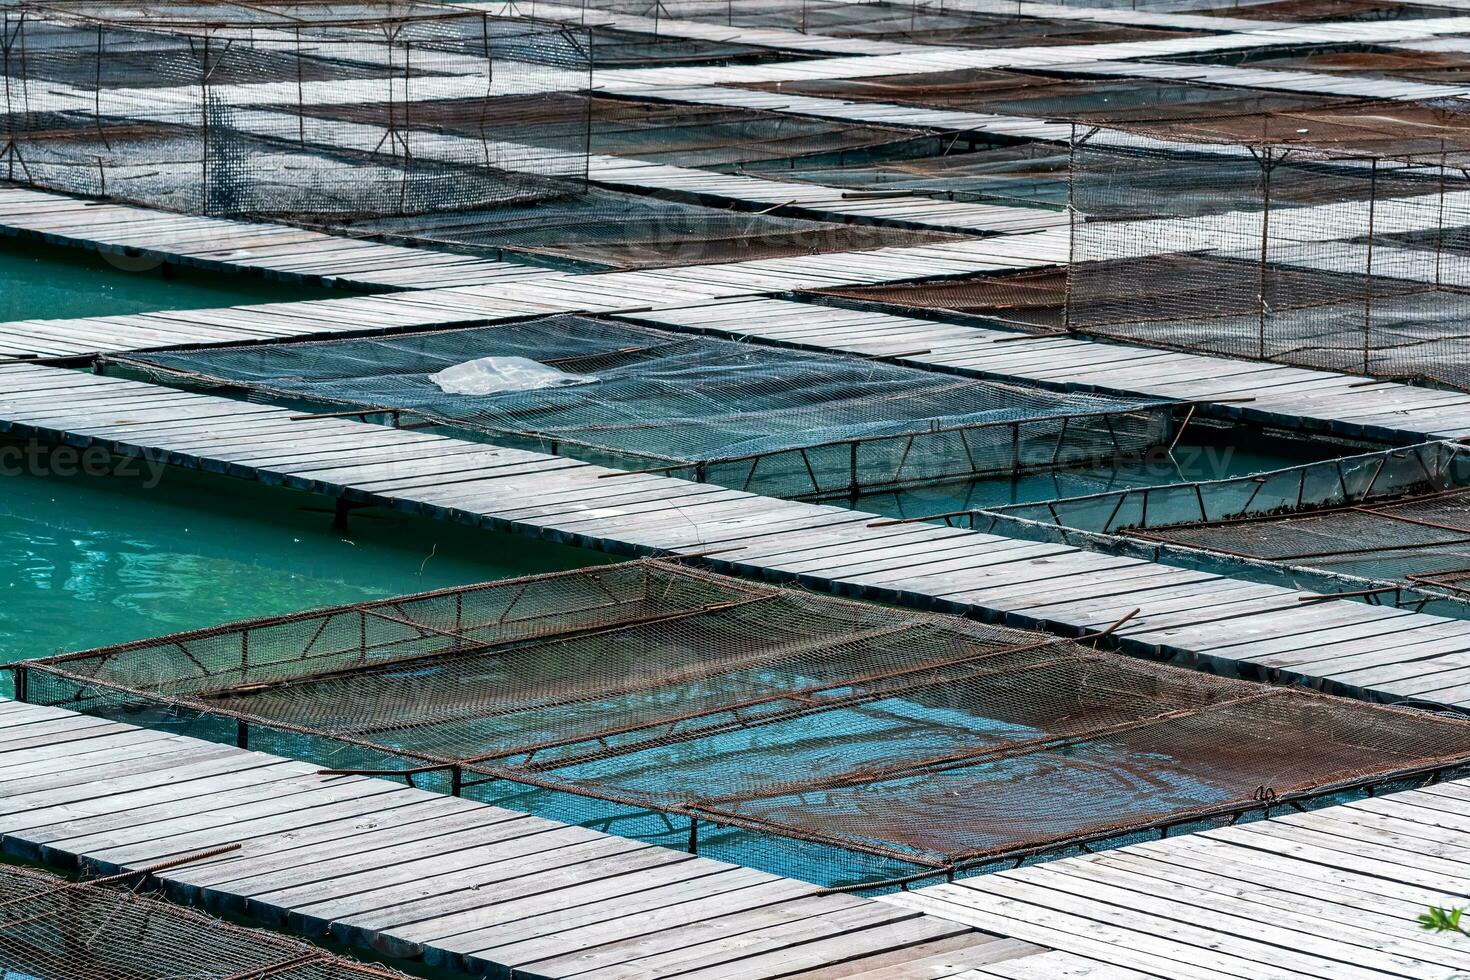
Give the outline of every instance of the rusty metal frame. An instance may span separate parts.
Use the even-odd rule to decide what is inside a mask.
[[[1152,828],[1259,809],[1263,801],[1240,799],[1223,804],[1177,810],[1046,840],[1012,840],[991,850],[938,855],[920,854],[897,844],[883,844],[881,824],[875,824],[871,837],[853,838],[814,826],[753,817],[739,811],[738,803],[806,791],[850,787],[972,766],[1024,754],[1049,752],[1203,712],[1230,710],[1233,705],[1275,698],[1339,703],[1339,699],[1308,691],[1242,687],[1237,697],[1224,696],[1200,705],[1152,712],[1145,717],[1052,733],[1032,739],[953,750],[896,764],[859,767],[821,779],[776,783],[745,793],[661,803],[643,792],[564,776],[557,770],[658,745],[855,705],[909,690],[947,683],[946,670],[981,668],[959,680],[1011,675],[1062,663],[1084,663],[1112,657],[1065,639],[1008,631],[1019,641],[927,661],[920,656],[905,665],[793,688],[701,710],[667,712],[651,720],[607,725],[569,738],[529,743],[478,756],[370,739],[367,731],[335,733],[217,704],[207,697],[142,691],[119,681],[94,679],[71,669],[82,653],[17,664],[17,676],[49,677],[79,697],[114,693],[167,706],[198,717],[233,718],[241,728],[287,733],[405,761],[401,768],[333,768],[322,772],[399,777],[409,782],[433,773],[447,773],[451,794],[488,783],[539,788],[689,820],[693,847],[701,821],[732,826],[951,873],[966,864],[1002,860],[1019,853],[1039,853]],[[669,574],[671,588],[678,577],[734,587],[754,594],[736,603],[707,603],[678,616],[718,615],[720,610],[782,596],[870,612],[880,606],[768,587],[756,588],[670,562],[646,560],[611,567]],[[965,620],[931,613],[896,613],[893,624],[816,638],[802,648],[814,652],[843,643],[902,642],[907,632],[932,626],[953,632]],[[1400,774],[1369,766],[1324,786],[1290,785],[1271,792],[1271,800],[1313,796],[1373,785]],[[494,584],[517,597],[536,583],[599,573],[595,570],[551,573]],[[1411,759],[1413,771],[1438,771],[1470,764],[1470,753]],[[604,747],[542,763],[534,757],[548,749],[586,743]],[[90,653],[104,659],[122,650],[169,646],[155,641],[136,641]],[[985,662],[1028,651],[1040,652],[1039,660],[988,668]],[[673,734],[615,744],[617,736],[663,727]],[[685,720],[728,718],[685,732],[675,731]],[[746,708],[785,703],[786,707],[753,717],[741,715]],[[389,608],[407,599],[355,604],[340,609]],[[249,628],[248,624],[193,632],[214,637]],[[292,617],[270,617],[266,622],[290,622],[333,612],[318,610]],[[419,594],[442,597],[487,587],[475,586],[467,590],[445,589]],[[1386,705],[1360,710],[1423,716]],[[577,637],[547,635],[545,645],[573,641]],[[1470,722],[1443,718],[1435,723],[1470,727]],[[975,625],[969,623],[955,635],[963,643]],[[1148,668],[1129,660],[1130,669],[1180,670],[1163,666]],[[635,628],[634,620],[599,632]],[[453,723],[454,719],[430,719],[423,724]],[[667,684],[665,677],[649,679],[650,686]],[[705,674],[730,669],[711,664]],[[401,731],[403,726],[385,725],[383,731]],[[29,697],[24,683],[17,694]]]

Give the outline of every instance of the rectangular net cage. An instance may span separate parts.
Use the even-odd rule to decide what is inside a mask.
[[[0,4],[0,42],[5,100],[0,125],[0,177],[46,189],[132,201],[195,215],[392,215],[436,212],[579,193],[587,184],[587,125],[539,145],[503,140],[496,120],[565,91],[585,91],[591,83],[585,32],[578,27],[490,17],[481,11],[402,0],[369,3],[298,0],[240,4],[202,0],[23,2]],[[472,106],[473,122],[448,135],[419,122],[420,107],[445,99]],[[366,119],[333,119],[332,108],[364,106]]]
[[[1324,796],[1390,780],[1420,779],[1470,759],[1470,721],[1239,681],[1094,650],[1071,640],[739,580],[655,559],[490,583],[223,626],[16,664],[19,698],[314,760],[337,772],[405,775],[419,784],[824,883],[871,882],[900,874],[954,870],[1193,822],[1230,819],[1268,804]]]
[[[1033,471],[1146,452],[1171,438],[1176,404],[1057,392],[923,371],[852,356],[798,351],[660,330],[617,321],[567,315],[497,325],[372,338],[187,349],[120,355],[107,362],[170,383],[238,386],[252,392],[321,404],[387,409],[506,442],[626,469],[651,470],[771,495],[813,498]],[[489,361],[491,371],[521,366],[540,372],[546,384],[470,392],[450,385],[446,375]]]
[[[360,963],[291,938],[256,929],[247,929],[133,890],[140,877],[131,873],[92,881],[74,881],[38,870],[0,863],[0,978],[7,980],[339,980],[410,980],[408,974]]]
[[[1343,594],[1459,618],[1470,618],[1470,451],[1453,441],[1433,441],[1417,445],[1358,454],[1238,477],[1137,487],[939,515],[952,525],[1035,540],[1057,541],[1110,553],[1124,554],[1327,594]]]
[[[1470,488],[1462,487],[1334,506],[1304,507],[1267,516],[1176,524],[1122,532],[1133,536],[1226,555],[1368,578],[1426,584],[1467,596],[1465,577],[1470,568]]]
[[[1097,43],[1178,36],[1183,32],[1041,17],[1016,0],[866,0],[858,4],[844,0],[563,0],[559,17],[578,11],[585,23],[607,23],[666,35],[671,31],[678,36],[678,20],[740,28],[773,28],[832,37],[854,37],[903,43],[985,47],[1004,47],[1056,43]]]
[[[1278,112],[1125,129],[1073,127],[1071,262],[1066,284],[1064,325],[1072,330],[1184,349],[1383,377],[1426,379],[1459,388],[1470,387],[1470,254],[1470,117],[1456,107],[1428,104],[1353,103],[1332,111]]]
[[[820,13],[831,11],[840,14],[855,6],[846,0],[564,0],[560,5],[565,10],[580,10],[586,20],[606,20],[617,26],[635,27],[657,33],[667,22],[686,21],[720,24],[729,27],[789,29],[804,33],[811,29],[813,18]]]

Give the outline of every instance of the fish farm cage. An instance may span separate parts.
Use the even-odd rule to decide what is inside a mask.
[[[816,30],[816,18],[823,17],[824,23],[834,19],[861,22],[874,16],[872,11],[852,8],[909,9],[910,3],[851,4],[845,0],[565,0],[559,5],[566,10],[581,10],[586,21],[607,20],[616,25],[634,17],[638,27],[657,33],[667,21],[683,20],[718,24],[730,27],[787,29],[805,33]]]
[[[1295,92],[1243,88],[1207,82],[1108,74],[1109,68],[1095,67],[1096,74],[1084,74],[1085,66],[1047,69],[968,68],[876,76],[757,83],[747,86],[759,90],[801,95],[971,111],[1101,126],[1122,126],[1248,118],[1268,112],[1330,112],[1343,106],[1343,98]],[[1130,177],[1124,170],[1117,177],[1124,182]]]
[[[295,0],[241,4],[212,0],[55,1],[0,4],[0,55],[4,72],[4,103],[0,134],[0,174],[9,180],[57,191],[125,200],[197,215],[410,214],[536,200],[586,189],[588,125],[543,146],[511,142],[498,136],[498,119],[562,92],[589,89],[591,66],[581,28],[491,17],[478,11],[399,0],[375,3]],[[451,137],[421,127],[417,117],[421,105],[446,98],[473,105],[474,124]],[[342,104],[360,107],[371,119],[354,122],[330,117]]]
[[[1357,702],[1296,688],[1258,685],[1092,649],[1072,640],[739,580],[660,560],[644,560],[445,590],[233,624],[12,665],[21,699],[315,761],[333,772],[381,775],[825,884],[873,884],[909,875],[946,874],[1175,827],[1231,821],[1269,806],[1340,795],[1377,783],[1422,779],[1470,760],[1470,720]]]
[[[811,291],[811,295],[909,309],[925,309],[983,317],[1023,330],[1048,333],[1060,331],[1065,325],[1067,270],[1053,267],[1001,275],[988,275],[931,282],[887,284],[872,286],[837,287]]]
[[[1058,542],[1108,553],[1126,555],[1330,595],[1342,595],[1461,619],[1470,618],[1470,450],[1455,441],[1435,441],[1407,447],[1365,453],[1228,479],[1156,485],[912,518],[1027,539]]]
[[[822,0],[640,0],[565,0],[561,7],[583,10],[585,22],[604,21],[631,27],[636,25],[657,34],[668,21],[688,20],[737,28],[775,28],[831,37],[852,37],[909,44],[961,45],[969,47],[999,47],[1061,43],[1098,43],[1180,36],[1181,32],[1033,16],[1018,0],[991,0],[960,2],[949,0],[894,0],[856,3]]]
[[[1424,379],[1463,389],[1470,386],[1470,180],[1470,117],[1455,108],[1355,104],[1332,112],[1276,113],[1120,130],[1073,127],[1071,258],[1065,289],[1064,326],[1070,330],[1169,347],[1382,377]]]
[[[181,349],[110,356],[103,362],[169,384],[234,387],[258,394],[322,405],[370,409],[486,436],[499,443],[569,455],[624,470],[657,472],[780,497],[819,498],[1001,475],[1012,475],[1142,454],[1172,439],[1179,403],[1052,391],[925,371],[855,356],[804,352],[689,334],[679,334],[612,320],[561,314],[534,320],[386,337]],[[553,386],[454,394],[444,388],[441,373],[488,358],[519,358],[550,374]]]
[[[261,930],[244,928],[133,890],[143,876],[135,872],[88,881],[75,881],[34,869],[0,863],[0,976],[8,980],[178,980],[185,977],[232,980],[410,980],[407,974],[350,960],[297,940]]]
[[[872,224],[847,224],[720,208],[593,187],[587,193],[551,200],[408,216],[336,217],[304,224],[337,233],[402,243],[446,245],[454,250],[502,258],[508,255],[535,255],[549,265],[580,271],[662,268],[842,252],[953,241],[955,236]]]

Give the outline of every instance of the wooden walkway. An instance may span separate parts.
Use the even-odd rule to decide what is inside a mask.
[[[423,289],[450,286],[498,284],[556,274],[548,269],[439,251],[380,244],[281,225],[182,215],[153,209],[82,199],[28,188],[0,185],[0,234],[33,236],[48,242],[213,269],[257,272],[275,278],[372,289]]]
[[[612,980],[677,976],[689,980],[951,977],[970,969],[1042,952],[1033,944],[990,936],[951,920],[848,894],[823,895],[816,886],[489,805],[410,788],[394,780],[319,776],[314,765],[46,707],[0,700],[0,845],[8,855],[107,874],[238,843],[237,851],[158,873],[169,896],[215,910],[478,976]]]
[[[899,281],[1053,265],[1066,259],[1066,234],[1050,231],[950,242],[654,270],[592,274],[550,273],[494,285],[420,290],[381,295],[200,310],[170,311],[61,320],[31,320],[0,323],[0,358],[81,359],[93,354],[156,347],[457,325],[562,312],[629,312],[795,290]]]
[[[904,354],[899,363],[993,378],[1024,381],[1072,389],[1212,402],[1211,411],[1289,427],[1313,426],[1346,435],[1386,439],[1462,438],[1470,435],[1470,395],[1323,371],[1058,336],[1027,337],[1017,333],[875,312],[772,299],[747,299],[638,313],[631,318],[661,327],[702,331],[811,349],[878,355]],[[1248,403],[1218,404],[1219,399],[1255,399]]]
[[[1387,977],[1438,980],[1470,972],[1470,938],[1424,932],[1414,920],[1429,906],[1462,907],[1470,888],[1470,781],[1462,780],[1228,828],[1181,836],[920,889],[882,900],[1054,948],[1057,952],[1028,957],[979,974],[1023,978],[1099,977],[1111,980],[1152,977],[1186,980],[1299,980],[1382,980]]]
[[[0,369],[0,432],[103,447],[116,452],[623,554],[721,552],[710,560],[727,570],[1060,632],[1073,633],[1104,628],[1135,608],[1143,610],[1118,633],[1132,652],[1203,663],[1248,677],[1289,677],[1346,694],[1470,709],[1470,623],[1339,599],[1303,605],[1301,592],[1127,558],[922,523],[872,526],[878,516],[838,507],[782,500],[650,474],[627,474],[569,459],[338,419],[292,420],[290,410],[53,368],[15,364]]]

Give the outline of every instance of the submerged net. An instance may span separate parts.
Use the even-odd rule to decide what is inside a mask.
[[[507,96],[522,107],[558,91],[586,89],[591,78],[585,32],[522,20],[496,20],[477,12],[409,2],[359,4],[293,0],[253,4],[137,2],[0,5],[0,46],[5,80],[0,119],[0,173],[8,179],[66,192],[113,197],[196,214],[405,214],[542,198],[584,186],[587,172],[586,121],[580,139],[546,146],[507,142],[495,133],[496,114]],[[417,106],[446,98],[476,105],[479,127],[450,141],[416,126]],[[314,114],[320,106],[361,103],[383,107],[370,121],[348,122]]]
[[[27,700],[276,747],[344,769],[449,770],[454,791],[506,802],[535,787],[542,797],[583,798],[664,816],[666,836],[687,834],[711,823],[757,853],[722,852],[746,863],[763,863],[759,841],[785,840],[884,859],[890,869],[953,867],[1249,809],[1260,799],[1315,795],[1470,759],[1470,723],[1290,689],[1264,687],[1091,650],[1073,641],[743,582],[656,560],[467,587],[232,625],[26,663],[21,686]]]
[[[622,468],[658,468],[679,476],[781,496],[825,496],[1052,468],[1144,451],[1167,440],[1173,428],[1173,403],[1041,390],[922,371],[850,356],[811,353],[673,333],[608,320],[566,315],[502,325],[375,338],[192,349],[123,355],[116,362],[167,380],[230,384],[279,396],[324,403],[404,410],[424,418]],[[429,375],[485,356],[529,358],[585,380],[573,385],[484,395],[447,394]]]
[[[371,980],[408,980],[407,974],[360,964],[296,940],[261,930],[247,929],[122,888],[122,882],[74,882],[36,870],[0,864],[0,977],[10,980],[202,980]]]

